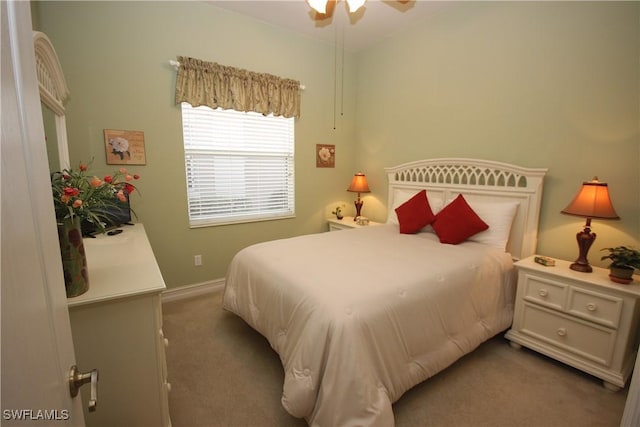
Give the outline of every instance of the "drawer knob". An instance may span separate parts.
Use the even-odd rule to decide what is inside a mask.
[[[587,306],[586,305],[588,311],[596,311],[597,307],[597,305],[596,304],[591,302],[592,303],[588,303]]]
[[[543,298],[548,296],[548,291],[545,289],[539,289],[538,293],[540,297],[544,297]]]
[[[564,328],[559,328],[557,331],[557,335],[563,337],[567,335],[567,330]]]

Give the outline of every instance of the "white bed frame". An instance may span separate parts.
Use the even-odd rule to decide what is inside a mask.
[[[518,201],[519,205],[512,226],[507,249],[514,259],[520,259],[534,254],[536,250],[543,181],[547,169],[539,168],[527,168],[493,161],[462,158],[437,158],[406,163],[393,167],[385,168],[388,178],[388,211],[393,214],[394,199],[401,193],[426,189],[430,198],[440,199],[444,205],[461,193],[467,200],[500,201]]]

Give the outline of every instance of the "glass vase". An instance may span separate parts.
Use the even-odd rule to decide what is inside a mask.
[[[75,297],[87,292],[89,288],[89,280],[86,256],[83,243],[81,227],[81,221],[79,217],[65,218],[61,224],[58,224],[58,234],[63,266],[66,294],[68,298]]]

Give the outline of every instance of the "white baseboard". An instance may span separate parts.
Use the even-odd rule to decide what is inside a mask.
[[[210,281],[168,289],[162,292],[162,303],[165,303],[179,300],[191,298],[223,290],[225,278]]]

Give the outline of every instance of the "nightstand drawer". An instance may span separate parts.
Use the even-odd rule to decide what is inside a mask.
[[[554,345],[566,351],[606,366],[610,366],[616,335],[616,331],[563,315],[541,307],[526,303],[523,308],[523,322],[520,331],[537,339]]]
[[[568,286],[559,282],[536,276],[525,273],[521,273],[524,275],[524,299],[533,302],[552,308],[560,310],[564,310],[565,306],[566,297],[568,290]]]
[[[332,223],[329,223],[329,230],[330,232],[333,231],[345,230],[353,227],[346,226]]]
[[[584,289],[576,288],[572,286],[569,292],[569,300],[567,309],[570,313],[585,319],[614,328],[618,327],[623,306],[623,300],[620,298],[599,293]]]

